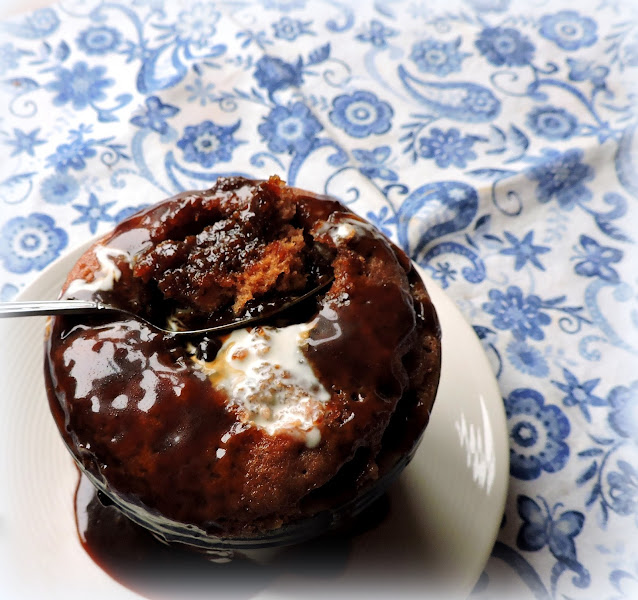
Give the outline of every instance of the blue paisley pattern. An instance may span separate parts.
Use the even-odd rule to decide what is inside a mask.
[[[456,300],[484,346],[497,375],[507,416],[510,447],[510,491],[500,535],[473,598],[490,599],[505,569],[518,597],[570,600],[635,598],[638,591],[638,381],[635,370],[638,359],[638,94],[638,7],[630,1],[528,3],[523,0],[450,0],[442,3],[407,0],[258,0],[181,0],[92,0],[86,3],[63,3],[0,23],[0,149],[0,300],[9,301],[66,250],[107,229],[149,203],[182,190],[207,187],[220,175],[238,174],[260,178],[276,173],[291,184],[336,196],[398,243]]]

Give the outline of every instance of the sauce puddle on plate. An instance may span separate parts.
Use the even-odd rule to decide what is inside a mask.
[[[302,544],[276,550],[252,551],[250,560],[242,555],[220,563],[209,560],[206,555],[162,543],[147,530],[131,521],[107,501],[103,503],[94,487],[84,475],[80,475],[75,495],[75,517],[80,541],[84,549],[98,566],[120,584],[151,600],[194,600],[215,597],[234,599],[251,598],[281,578],[292,574],[297,581],[309,586],[330,580],[336,580],[345,572],[351,552],[353,536],[375,527],[388,516],[389,502],[386,494],[354,521],[348,531],[321,537]]]

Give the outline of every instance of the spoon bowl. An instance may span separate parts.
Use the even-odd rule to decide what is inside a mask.
[[[330,285],[335,278],[331,276],[320,281],[317,285],[301,295],[292,297],[280,305],[270,306],[257,314],[237,317],[215,325],[198,329],[170,329],[151,322],[139,315],[125,309],[95,300],[63,300],[20,302],[8,302],[0,303],[0,318],[37,316],[74,315],[104,315],[110,313],[120,314],[143,321],[154,329],[163,333],[177,336],[182,335],[194,335],[208,333],[219,333],[241,328],[272,317],[314,296]]]

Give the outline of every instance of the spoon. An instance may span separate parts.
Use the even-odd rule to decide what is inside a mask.
[[[335,277],[331,276],[302,295],[290,298],[287,302],[264,311],[259,314],[239,317],[217,325],[200,329],[182,330],[167,329],[149,321],[139,315],[125,309],[94,300],[63,300],[8,302],[0,303],[0,318],[31,316],[97,314],[117,313],[140,320],[157,330],[173,335],[192,335],[206,333],[216,333],[241,328],[249,324],[269,318],[315,295],[332,283]]]

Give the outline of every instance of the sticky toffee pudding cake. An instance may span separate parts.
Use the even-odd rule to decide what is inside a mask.
[[[191,330],[262,311],[303,293],[328,276],[335,279],[315,296],[259,324],[220,335],[176,336],[159,332],[138,319],[111,315],[96,317],[56,317],[50,320],[46,338],[45,373],[51,410],[67,447],[96,487],[126,515],[165,539],[205,547],[213,540],[287,539],[277,536],[345,505],[356,511],[358,499],[371,498],[375,489],[409,461],[427,424],[436,393],[440,369],[440,332],[437,317],[423,283],[406,255],[369,224],[333,199],[287,186],[276,176],[262,182],[233,177],[219,179],[211,190],[183,193],[133,215],[93,245],[73,267],[62,290],[65,298],[93,298],[128,309],[158,324]]]

